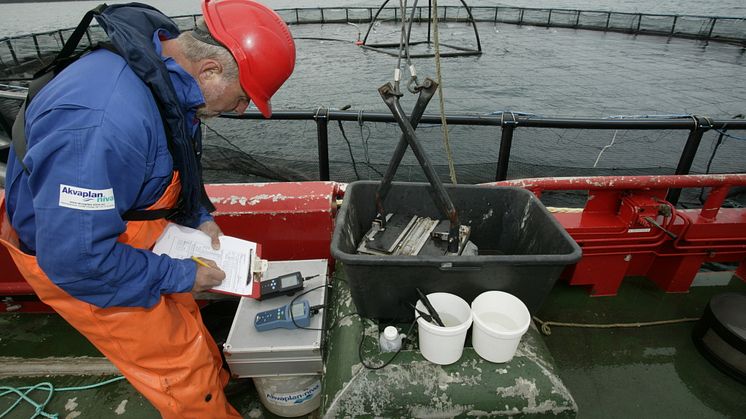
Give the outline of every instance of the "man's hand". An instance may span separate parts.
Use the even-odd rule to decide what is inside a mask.
[[[210,289],[222,283],[225,278],[225,272],[218,268],[214,261],[207,259],[200,259],[210,267],[204,267],[197,263],[197,268],[195,280],[193,288],[191,292],[194,293],[205,291]]]
[[[215,221],[206,221],[197,228],[211,237],[211,242],[213,250],[219,250],[220,248],[219,236],[223,235],[222,231]]]

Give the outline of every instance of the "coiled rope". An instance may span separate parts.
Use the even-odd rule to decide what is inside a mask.
[[[48,382],[44,382],[31,386],[18,387],[0,386],[0,398],[10,394],[14,394],[18,396],[17,400],[7,409],[0,414],[0,418],[4,418],[18,406],[21,402],[25,401],[34,407],[34,413],[31,418],[41,417],[53,419],[59,418],[59,415],[55,413],[49,413],[45,411],[47,405],[52,398],[55,392],[81,391],[99,387],[123,380],[124,376],[120,376],[99,383],[83,386],[66,387],[55,389],[52,383]],[[42,403],[37,402],[28,395],[35,391],[48,391],[46,399]]]

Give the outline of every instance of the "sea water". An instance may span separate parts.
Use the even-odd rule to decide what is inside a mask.
[[[746,95],[746,64],[741,46],[682,39],[484,22],[478,25],[483,52],[481,56],[442,59],[444,103],[446,113],[525,112],[541,116],[602,118],[618,115],[695,114],[725,120],[743,112]],[[391,79],[397,58],[358,47],[353,42],[368,25],[329,24],[321,25],[291,25],[298,52],[294,74],[272,99],[275,110],[303,110],[349,106],[354,112],[388,112],[376,89]],[[687,131],[545,130],[526,128],[517,130],[511,151],[510,177],[565,176],[588,174],[629,174],[610,170],[634,169],[636,174],[673,173],[686,140]],[[246,165],[255,160],[294,180],[318,178],[317,129],[314,121],[243,121],[218,118],[206,121],[205,181],[212,183],[256,181],[233,154],[247,155]],[[344,183],[359,179],[380,179],[401,132],[395,124],[344,122],[346,137],[336,124],[329,124],[328,139],[331,179]],[[494,127],[449,126],[450,145],[459,183],[478,183],[493,180],[500,143],[500,131]],[[0,37],[74,26],[94,2],[68,1],[64,2],[0,4]],[[571,0],[514,0],[503,5],[645,12],[745,16],[743,0],[697,3],[692,0],[657,2],[641,0],[612,5],[609,0],[594,0],[581,5]],[[711,161],[713,173],[740,172],[744,165],[739,156],[746,155],[746,141],[723,140],[713,161],[710,157],[719,134],[712,129],[705,134],[691,171],[704,173]],[[444,152],[441,126],[424,123],[416,132],[434,167],[446,168],[450,157]],[[270,7],[378,6],[383,1],[363,0],[340,1],[266,0]],[[441,26],[441,41],[473,47],[474,35],[469,25],[449,22]],[[199,13],[199,0],[146,2],[172,16]],[[412,153],[406,153],[395,180],[424,181],[424,177]],[[396,41],[401,29],[392,23],[379,23],[372,29],[371,41]],[[419,76],[435,77],[434,59],[415,59]],[[401,104],[407,111],[413,107],[415,96],[406,92]],[[421,39],[428,25],[415,26],[412,39]],[[426,112],[438,113],[438,99],[434,99]],[[484,0],[466,1],[473,6],[495,4]],[[439,5],[457,5],[458,1],[443,1]],[[707,86],[690,81],[708,79]],[[743,130],[731,132],[743,138]],[[354,173],[351,154],[357,163]]]
[[[637,13],[684,14],[742,17],[746,15],[746,4],[741,0],[728,0],[704,2],[697,0],[630,0],[623,2],[615,0],[508,0],[499,2],[498,6],[612,11]],[[0,37],[11,36],[75,26],[84,13],[98,4],[90,1],[26,2],[12,3],[4,0],[0,5],[2,9],[0,20]],[[259,0],[274,9],[286,8],[335,7],[379,7],[384,0]],[[195,0],[178,1],[168,0],[143,0],[141,2],[157,8],[170,16],[193,14],[199,14],[201,1]],[[470,6],[496,6],[495,2],[486,0],[466,0]],[[459,0],[440,0],[438,6],[450,6],[461,5]],[[109,0],[108,4],[126,3],[124,0]],[[389,6],[395,5],[390,2]]]

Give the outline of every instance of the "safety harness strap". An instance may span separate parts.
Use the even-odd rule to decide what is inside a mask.
[[[27,106],[41,89],[53,79],[56,75],[90,49],[90,47],[78,54],[74,54],[82,38],[89,26],[94,16],[101,13],[108,5],[102,4],[91,10],[88,11],[65,43],[60,51],[55,57],[52,62],[36,72],[29,86],[27,96],[20,109],[12,128],[12,143],[18,160],[26,173],[30,174],[29,170],[23,162],[27,149],[27,143],[25,135],[25,114]]]
[[[38,92],[52,80],[60,72],[87,52],[100,48],[106,49],[116,54],[121,55],[111,42],[100,42],[79,52],[75,53],[80,42],[95,15],[99,15],[109,6],[102,4],[87,12],[83,18],[52,62],[34,74],[34,77],[29,86],[27,95],[17,115],[12,128],[12,143],[17,160],[25,172],[30,175],[30,171],[23,161],[27,152],[27,140],[25,134],[25,117],[26,109]],[[155,210],[128,210],[121,217],[126,221],[147,221],[161,219],[173,219],[182,214],[183,201],[181,199],[175,208]],[[151,90],[161,116],[168,141],[169,151],[173,146],[173,137],[169,124],[165,123],[164,105],[152,87],[148,85]],[[209,212],[215,211],[215,207],[210,201],[200,175],[200,203]]]

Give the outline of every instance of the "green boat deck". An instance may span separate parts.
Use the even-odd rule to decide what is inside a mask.
[[[680,417],[716,418],[742,416],[746,409],[746,386],[717,370],[697,352],[691,341],[692,322],[656,326],[606,329],[551,326],[550,336],[540,335],[537,329],[530,330],[521,348],[548,348],[542,359],[553,362],[552,369],[574,400],[579,418]],[[49,381],[57,388],[45,411],[59,414],[59,418],[94,417],[155,418],[159,415],[128,383],[121,381],[94,389],[78,391],[58,391],[66,387],[79,387],[104,381],[117,375],[113,369],[90,344],[56,315],[7,313],[0,316],[0,386],[20,387]],[[699,317],[711,297],[725,291],[746,292],[746,284],[735,277],[722,286],[698,286],[683,294],[665,294],[644,278],[627,278],[616,297],[588,297],[585,289],[557,283],[537,316],[540,320],[586,324],[634,323]],[[361,333],[348,327],[335,327],[328,348],[337,362],[327,361],[327,375],[337,374],[336,381],[326,377],[322,403],[329,413],[342,414],[331,402],[333,387],[346,382],[340,365],[357,361],[357,346],[341,349],[333,347],[343,340],[334,336],[342,331]],[[276,417],[263,408],[249,379],[231,381],[227,390],[230,400],[246,418]],[[459,413],[465,417],[509,416],[536,413],[530,410],[502,411],[506,404],[528,403],[528,399],[492,389],[495,408]],[[396,365],[387,367],[370,377],[380,379],[380,385],[402,375],[402,363],[414,363],[423,374],[435,368],[414,351],[402,351]],[[525,361],[520,352],[510,364],[477,363],[447,368],[470,368],[473,374],[517,368]],[[372,350],[377,327],[367,324],[365,333],[370,336],[362,352],[371,365],[387,358],[388,354],[376,355]],[[35,415],[32,406],[22,403],[5,418],[27,418]],[[412,395],[413,405],[425,401],[426,392],[439,389],[412,386],[421,393]],[[574,408],[546,410],[541,416],[575,415]],[[0,415],[16,400],[6,396],[0,399]],[[31,396],[38,401],[46,399],[46,392],[34,392]],[[491,377],[482,377],[483,381],[504,389]],[[554,397],[558,403],[566,399],[550,392],[543,395]],[[68,375],[67,370],[85,371],[85,375]],[[462,360],[475,356],[468,347]],[[456,385],[438,394],[459,391]],[[421,411],[424,417],[433,417],[434,412]],[[35,371],[41,376],[22,376]],[[387,417],[385,413],[385,408],[376,416]],[[446,412],[436,417],[451,417]],[[461,376],[463,383],[470,380]],[[409,415],[397,413],[396,417]]]

